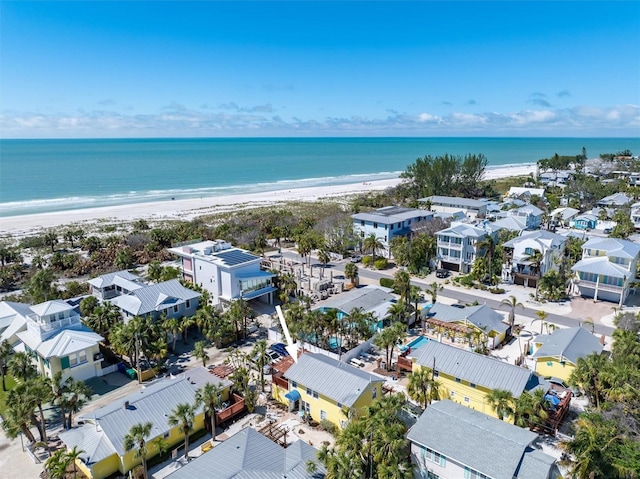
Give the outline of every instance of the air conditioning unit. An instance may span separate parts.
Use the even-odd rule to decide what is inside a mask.
[[[96,353],[95,355],[94,353],[93,360],[95,361],[102,360],[104,357],[102,353]]]

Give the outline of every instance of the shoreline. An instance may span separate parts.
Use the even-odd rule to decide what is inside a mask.
[[[82,226],[104,221],[117,222],[127,222],[143,219],[151,221],[176,220],[192,220],[197,217],[212,214],[228,212],[240,208],[244,209],[294,201],[313,201],[378,191],[395,186],[402,181],[397,178],[336,185],[285,189],[243,194],[235,194],[192,199],[182,199],[78,209],[62,211],[2,217],[0,221],[2,225],[2,236],[26,236],[45,229],[67,225]],[[484,176],[485,180],[517,176],[525,176],[536,170],[536,163],[515,166],[487,168]]]

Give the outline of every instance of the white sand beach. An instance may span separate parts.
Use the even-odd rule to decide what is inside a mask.
[[[6,217],[0,219],[0,231],[2,235],[21,236],[28,235],[44,229],[66,225],[88,225],[97,221],[120,222],[127,222],[139,219],[154,221],[175,219],[190,220],[203,215],[229,211],[235,209],[269,205],[283,202],[298,201],[314,201],[318,199],[344,196],[382,190],[398,184],[401,179],[391,179],[351,184],[293,189],[192,199],[177,200],[103,207]],[[485,179],[493,179],[514,176],[528,175],[536,169],[535,164],[520,165],[486,169]]]

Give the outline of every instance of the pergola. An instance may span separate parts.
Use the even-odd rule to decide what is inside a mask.
[[[447,322],[435,319],[436,318],[426,318],[425,322],[432,325],[436,327],[441,327],[455,332],[464,333],[462,334],[468,333],[472,331],[472,329],[465,325],[454,323]]]

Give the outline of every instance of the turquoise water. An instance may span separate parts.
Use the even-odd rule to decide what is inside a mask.
[[[422,345],[428,342],[430,340],[426,337],[422,336],[420,336],[409,343],[400,347],[399,349],[403,352],[410,348],[414,350],[418,348]]]
[[[0,216],[5,216],[111,205],[200,197],[369,181],[395,177],[417,158],[425,155],[482,153],[488,158],[490,167],[511,164],[531,163],[554,154],[576,155],[585,147],[589,156],[629,149],[637,154],[640,149],[640,138],[307,138],[272,138],[268,139],[111,139],[89,140],[0,140]]]

